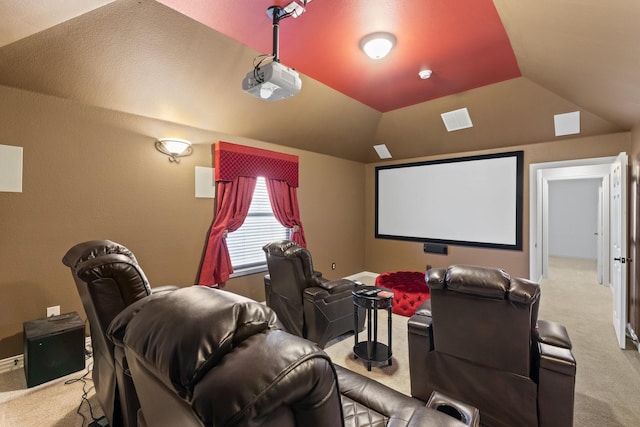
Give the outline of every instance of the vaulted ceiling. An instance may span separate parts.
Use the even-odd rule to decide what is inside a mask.
[[[321,0],[307,3],[307,11],[298,17],[279,21],[280,57],[285,66],[290,64],[305,75],[323,83],[379,111],[384,112],[521,76],[507,35],[491,0],[476,0],[471,2],[413,1],[380,0],[372,1]],[[284,7],[293,1],[255,0],[236,0],[232,3],[207,1],[187,2],[180,0],[159,0],[163,3],[199,21],[260,52],[273,53],[272,21],[265,12],[273,5]],[[371,60],[360,51],[359,42],[363,36],[382,31],[396,35],[397,45],[390,56],[380,60]],[[422,69],[430,69],[435,72],[430,80],[422,81],[417,74]]]
[[[0,3],[0,85],[61,98],[93,108],[148,118],[163,125],[147,131],[150,137],[182,136],[199,143],[211,143],[213,138],[237,135],[365,162],[379,159],[371,146],[385,143],[395,159],[504,147],[560,139],[554,135],[554,114],[580,111],[582,137],[628,130],[640,120],[640,2],[581,0],[480,0],[455,2],[440,0],[312,0],[301,16],[280,21],[280,60],[301,74],[303,87],[296,97],[274,103],[264,102],[241,91],[241,79],[252,69],[255,56],[272,53],[272,22],[265,12],[270,5],[286,6],[290,1],[264,0],[213,1],[209,0],[8,0]],[[375,31],[393,32],[398,44],[388,57],[377,61],[367,59],[359,48],[360,38]],[[439,114],[464,107],[468,108],[474,127],[447,133]],[[434,71],[430,80],[420,80],[417,72],[425,67]]]

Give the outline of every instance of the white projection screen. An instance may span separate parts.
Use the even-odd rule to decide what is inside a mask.
[[[376,238],[414,241],[449,245],[473,246],[502,249],[522,250],[523,151],[402,164],[390,165],[376,167],[375,234]]]

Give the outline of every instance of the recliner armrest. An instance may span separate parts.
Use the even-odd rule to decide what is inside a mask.
[[[555,372],[571,376],[575,376],[576,372],[576,362],[570,349],[547,344],[540,342],[538,345],[540,358],[539,363],[540,369],[544,369]]]
[[[303,297],[306,300],[315,301],[324,300],[329,303],[337,299],[342,299],[349,295],[356,285],[355,283],[347,279],[337,279],[339,280],[322,282],[315,286],[304,288]]]
[[[420,336],[427,337],[431,344],[429,350],[432,348],[432,335],[431,327],[432,323],[431,310],[431,304],[429,299],[420,305],[413,316],[411,316],[407,322],[409,337],[413,334]]]
[[[573,418],[575,386],[576,362],[570,349],[538,342],[538,383],[538,401],[539,423],[540,427],[555,426],[569,427],[573,425]]]
[[[427,337],[432,341],[432,330],[431,332],[432,319],[431,317],[418,315],[415,315],[408,319],[407,325],[409,334],[413,334],[421,336]]]
[[[430,317],[432,317],[431,300],[427,299],[417,308],[414,314],[419,315]]]
[[[350,280],[346,279],[338,279],[338,280],[323,282],[319,282],[318,287],[326,290],[331,294],[339,293],[347,291],[351,291],[355,287],[355,283]]]
[[[563,325],[556,322],[544,320],[538,320],[536,330],[538,342],[550,345],[567,349],[572,349],[572,344],[567,331]]]
[[[429,353],[434,350],[434,344],[431,311],[427,300],[419,308],[414,315],[410,317],[407,323],[407,337],[411,391],[411,395],[419,397],[426,401],[432,390],[426,390],[427,384],[424,380],[427,376],[428,372],[428,361]]]

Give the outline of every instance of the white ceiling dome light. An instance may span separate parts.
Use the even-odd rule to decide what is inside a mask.
[[[381,59],[387,56],[395,45],[397,40],[393,34],[386,32],[375,32],[377,33],[372,33],[362,38],[360,42],[360,47],[365,53],[368,56],[372,59]]]

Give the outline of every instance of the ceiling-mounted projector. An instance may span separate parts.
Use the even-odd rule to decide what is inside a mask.
[[[301,89],[302,83],[298,73],[291,68],[285,66],[278,62],[273,61],[263,66],[255,68],[247,74],[242,83],[242,89],[246,92],[263,100],[270,101],[278,101],[296,95]]]
[[[277,6],[270,6],[267,10],[267,15],[272,19],[273,35],[273,54],[269,63],[262,65],[268,55],[260,55],[254,59],[254,67],[242,81],[242,90],[265,101],[278,101],[296,95],[301,89],[302,83],[298,74],[295,70],[280,63],[279,56],[279,21],[288,17],[298,17],[304,12],[307,4],[310,0],[298,0],[301,4],[294,2],[285,7]],[[262,58],[257,65],[255,60]]]

